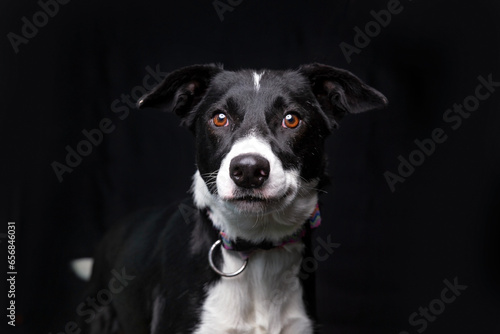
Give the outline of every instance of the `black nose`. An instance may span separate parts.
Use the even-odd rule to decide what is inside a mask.
[[[229,170],[231,179],[234,181],[237,186],[245,188],[258,188],[268,179],[270,171],[269,161],[261,156],[256,154],[241,154],[231,160]]]

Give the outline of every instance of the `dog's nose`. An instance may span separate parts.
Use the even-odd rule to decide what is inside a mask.
[[[260,155],[254,154],[241,154],[231,160],[229,168],[230,176],[237,186],[245,188],[258,188],[268,179],[270,171],[269,161]]]

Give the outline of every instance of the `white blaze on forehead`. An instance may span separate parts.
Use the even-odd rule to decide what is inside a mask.
[[[259,74],[255,72],[253,72],[253,75],[254,87],[256,91],[259,91],[260,87],[260,82],[261,78],[264,73],[265,72],[263,72]]]

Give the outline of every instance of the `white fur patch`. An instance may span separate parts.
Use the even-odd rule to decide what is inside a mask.
[[[83,279],[81,280],[89,281],[92,273],[92,269],[94,261],[93,258],[81,258],[73,260],[69,263],[71,268],[78,278]]]
[[[255,72],[253,72],[254,89],[257,91],[259,91],[260,87],[260,82],[261,78],[264,73],[265,72],[263,72],[259,74]]]
[[[253,254],[244,272],[235,278],[223,278],[213,287],[209,291],[203,306],[200,324],[194,334],[230,333],[239,334],[312,334],[312,324],[306,313],[302,298],[302,289],[297,275],[299,271],[302,257],[303,243],[289,244],[283,248],[270,251],[260,251]],[[241,266],[242,260],[235,254],[223,249],[224,264],[223,271],[230,272]]]

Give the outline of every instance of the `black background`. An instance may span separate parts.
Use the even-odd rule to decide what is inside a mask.
[[[62,333],[67,322],[76,319],[76,306],[83,301],[83,284],[69,271],[69,260],[89,255],[108,226],[140,208],[163,205],[186,196],[195,169],[192,136],[179,126],[175,116],[151,110],[133,111],[122,121],[111,110],[111,102],[141,85],[148,66],[167,72],[189,64],[219,62],[229,69],[252,68],[293,69],[304,63],[321,62],[350,70],[389,97],[390,105],[388,109],[347,117],[327,143],[332,184],[321,198],[323,223],[316,236],[342,245],[325,261],[320,261],[317,273],[319,315],[326,333],[415,333],[422,327],[409,325],[408,316],[440,296],[446,278],[469,287],[424,329],[426,333],[495,333],[500,329],[499,243],[500,193],[500,91],[495,92],[454,131],[442,118],[445,111],[474,93],[480,75],[500,82],[500,5],[494,1],[448,1],[400,0],[403,10],[348,63],[339,46],[342,41],[353,45],[354,29],[374,20],[369,11],[386,9],[388,1],[243,1],[219,18],[212,1],[72,1],[59,7],[59,12],[15,53],[6,35],[11,31],[20,35],[24,16],[31,20],[40,7],[35,1],[8,1],[0,4],[0,54],[2,173],[1,233],[6,233],[7,220],[17,222],[17,286],[16,300],[18,319],[15,333]],[[108,116],[117,128],[59,183],[50,163],[64,162],[67,144],[73,148],[84,138],[81,130],[98,128],[99,121]],[[397,174],[399,154],[407,158],[416,147],[413,140],[429,138],[433,129],[442,127],[448,138],[392,193],[382,174],[388,170]],[[2,258],[6,259],[6,239],[1,239]],[[2,307],[5,311],[6,289],[2,289]],[[4,314],[1,327],[8,328]]]

